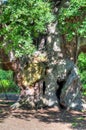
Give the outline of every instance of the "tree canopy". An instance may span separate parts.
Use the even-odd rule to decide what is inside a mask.
[[[46,31],[46,25],[51,22],[54,18],[51,11],[51,4],[45,0],[25,0],[8,0],[8,2],[7,3],[2,5],[2,11],[0,17],[0,24],[2,24],[2,28],[0,32],[0,35],[3,36],[4,36],[2,44],[0,46],[4,48],[7,51],[13,50],[16,54],[17,57],[19,57],[23,55],[32,54],[36,48],[35,46],[35,42],[33,45],[33,40],[39,36],[39,34],[47,32]]]
[[[70,0],[69,7],[62,7],[59,13],[59,17],[58,15],[59,21],[59,27],[61,31],[62,34],[66,34],[65,35],[68,40],[71,40],[75,35],[83,37],[86,37],[86,0]]]
[[[31,54],[35,51],[36,47],[34,41],[40,34],[42,34],[46,33],[46,25],[52,21],[54,20],[54,16],[52,12],[52,2],[47,0],[22,0],[9,0],[6,2],[1,7],[0,24],[2,24],[2,28],[0,32],[0,36],[4,36],[3,41],[4,42],[0,41],[0,46],[6,50],[7,51],[11,51],[12,49],[15,53],[17,57],[21,57],[22,55],[26,55]],[[69,5],[69,7],[61,7],[58,17],[59,24],[59,28],[61,32],[61,34],[65,34],[66,38],[69,40],[71,40],[75,35],[86,37],[86,0],[70,0]]]

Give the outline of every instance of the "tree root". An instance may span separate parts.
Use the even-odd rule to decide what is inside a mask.
[[[12,104],[10,108],[12,109],[10,110],[13,110],[18,108],[22,105],[18,102],[14,103],[13,106]]]

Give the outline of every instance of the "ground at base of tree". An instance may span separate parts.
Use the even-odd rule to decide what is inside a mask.
[[[72,110],[68,112],[63,110],[59,110],[58,108],[48,108],[36,110],[24,109],[20,109],[12,110],[10,109],[10,105],[14,102],[12,98],[10,99],[12,100],[0,100],[0,130],[85,130],[86,128],[86,113],[85,111],[81,112],[74,111]]]

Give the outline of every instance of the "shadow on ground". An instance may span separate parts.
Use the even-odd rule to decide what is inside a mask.
[[[71,128],[81,130],[85,130],[86,128],[86,112],[68,111],[70,112],[68,112],[64,110],[60,110],[56,108],[48,108],[36,110],[32,110],[28,109],[28,110],[23,109],[19,109],[11,111],[10,109],[10,105],[13,104],[14,101],[12,100],[0,100],[0,123],[1,123],[7,118],[11,115],[12,117],[20,119],[27,121],[31,121],[31,119],[36,118],[38,120],[40,121],[38,122],[43,122],[47,124],[54,123],[59,123],[57,122],[66,123],[71,123]]]
[[[29,121],[33,118],[35,118],[39,120],[41,122],[48,123],[46,124],[55,123],[59,123],[57,122],[64,123],[71,123],[71,127],[74,128],[78,128],[76,129],[81,130],[86,129],[86,113],[79,112],[73,111],[69,111],[69,112],[61,110],[60,112],[59,110],[55,108],[56,109],[52,108],[48,109],[50,108],[46,109],[40,110],[35,111],[33,110],[27,110],[29,111],[25,110],[17,110],[13,112],[13,116],[17,118],[22,119]]]
[[[9,94],[5,96],[4,94],[0,94],[0,123],[4,121],[3,120],[8,117],[9,117],[9,116],[11,113],[10,107],[15,101],[16,103],[17,98],[18,100],[18,95],[13,94]],[[7,99],[6,100],[6,98],[7,98]]]

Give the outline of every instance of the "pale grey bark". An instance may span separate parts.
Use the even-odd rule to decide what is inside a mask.
[[[77,72],[77,68],[75,67],[74,62],[70,60],[70,57],[68,60],[68,56],[64,58],[64,55],[61,50],[61,42],[62,42],[61,38],[59,34],[58,25],[56,21],[55,23],[51,23],[48,27],[47,45],[46,46],[48,61],[47,65],[48,67],[47,74],[45,78],[46,87],[44,103],[50,106],[58,105],[58,102],[66,108],[71,108],[79,110],[82,109],[82,105],[81,96],[80,92],[81,86],[80,80]],[[59,100],[57,99],[58,95],[56,95],[56,91],[58,91],[59,87],[62,87],[61,93],[60,94],[60,98]],[[59,85],[58,82],[61,82],[64,81],[63,87]],[[60,103],[59,101],[60,100]]]
[[[66,82],[63,87],[60,97],[60,103],[67,107],[68,108],[70,108],[80,110],[82,109],[82,103],[83,103],[81,99],[81,95],[80,91],[81,87],[81,83],[78,75],[77,68],[75,67],[73,67],[71,71],[66,80]]]
[[[48,27],[48,32],[47,41],[46,50],[48,62],[47,65],[49,69],[47,70],[47,74],[45,78],[46,88],[45,94],[45,98],[44,103],[48,105],[48,106],[52,106],[58,104],[57,98],[56,95],[56,90],[58,89],[57,80],[57,69],[55,74],[54,70],[55,72],[55,68],[57,65],[58,60],[60,56],[62,57],[60,45],[60,39],[59,34],[57,28],[57,22],[53,23],[51,23]]]

